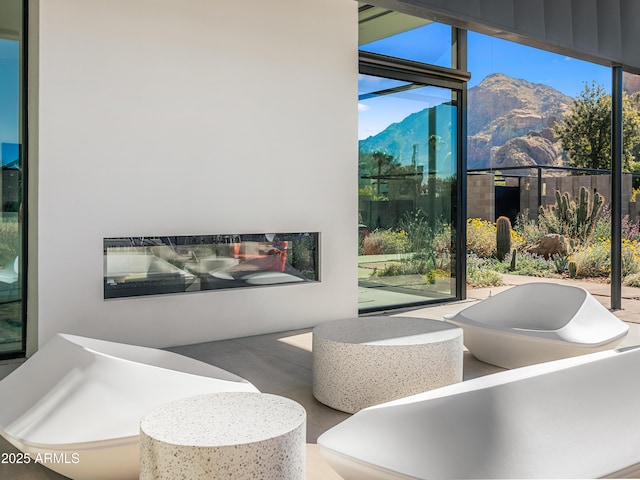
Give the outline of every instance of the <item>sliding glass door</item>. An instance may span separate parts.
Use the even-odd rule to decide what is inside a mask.
[[[24,264],[22,252],[24,227],[23,229],[24,163],[25,85],[23,49],[23,0],[1,0],[0,6],[0,201],[0,358],[13,357],[23,355],[25,350],[25,334],[23,294],[24,273],[22,268]]]
[[[431,300],[454,298],[456,294],[456,270],[455,265],[458,150],[459,90],[440,87],[413,80],[407,81],[387,77],[362,74],[359,81],[359,254],[359,307],[363,311],[419,304]]]

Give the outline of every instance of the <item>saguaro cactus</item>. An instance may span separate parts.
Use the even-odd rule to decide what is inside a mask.
[[[496,255],[499,261],[503,261],[505,257],[511,250],[511,223],[509,218],[505,216],[501,216],[496,221]]]
[[[574,261],[570,261],[568,264],[568,269],[570,278],[575,278],[577,274],[577,266],[575,262]]]
[[[562,224],[570,224],[573,214],[573,205],[570,199],[568,191],[563,194],[557,190],[555,194],[557,207],[556,205],[555,213],[558,218]]]
[[[584,243],[590,239],[594,232],[597,221],[600,216],[604,201],[603,196],[596,192],[592,203],[591,203],[588,189],[583,186],[581,188],[576,201],[571,200],[569,193],[563,193],[556,191],[556,206],[553,211],[562,227],[562,232],[558,232]]]
[[[513,249],[512,253],[510,266],[509,270],[511,271],[515,271],[517,267],[517,250],[515,249]]]
[[[596,192],[594,196],[593,203],[587,217],[585,221],[585,238],[591,238],[595,229],[596,225],[602,209],[604,202],[603,196]]]

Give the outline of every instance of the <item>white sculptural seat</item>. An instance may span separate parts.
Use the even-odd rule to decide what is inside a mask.
[[[640,399],[640,383],[634,380],[640,365],[640,346],[625,349],[611,350],[504,371],[364,409],[322,434],[317,441],[322,454],[344,480],[507,478],[637,478],[640,462],[640,417],[635,413]]]
[[[475,357],[484,362],[506,368],[513,368],[615,348],[627,334],[629,327],[601,304],[587,291],[581,287],[543,282],[535,282],[514,287],[477,303],[453,315],[445,316],[445,321],[462,328],[464,332],[464,344]]]
[[[231,391],[259,392],[254,386],[245,380],[217,367],[168,351],[99,340],[72,335],[58,334],[22,365],[0,382],[0,434],[17,448],[35,458],[40,453],[58,454],[58,460],[43,464],[68,477],[80,480],[137,479],[139,470],[139,423],[147,411],[167,402],[194,395]]]

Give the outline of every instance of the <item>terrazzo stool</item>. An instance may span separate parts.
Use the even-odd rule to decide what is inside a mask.
[[[151,411],[142,418],[140,426],[140,479],[225,479],[304,480],[306,472],[306,412],[301,405],[287,398],[269,394],[245,392],[224,392],[190,397],[169,403]]]
[[[379,317],[351,318],[323,323],[313,328],[313,392],[316,399],[327,406],[349,413],[354,413],[364,408],[462,381],[463,361],[462,329],[437,320],[406,317]]]

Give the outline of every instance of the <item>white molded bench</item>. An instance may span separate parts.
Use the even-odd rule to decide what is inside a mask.
[[[640,463],[640,384],[640,346],[597,353],[505,371],[362,410],[318,437],[321,453],[345,480],[403,479],[528,478],[597,478],[614,474]]]

